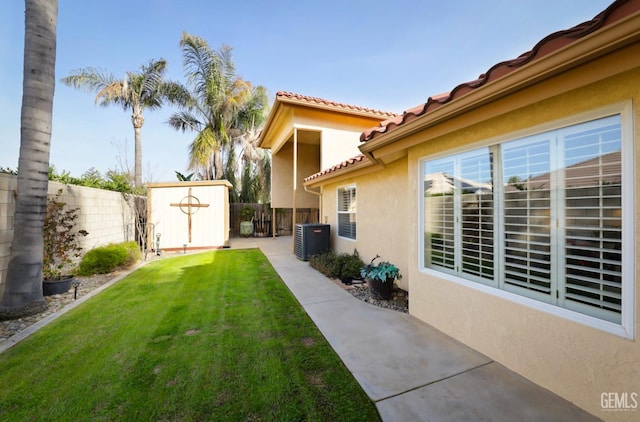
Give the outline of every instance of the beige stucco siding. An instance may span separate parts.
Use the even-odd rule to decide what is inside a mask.
[[[293,199],[292,187],[293,169],[293,148],[292,144],[287,144],[276,154],[272,155],[271,190],[271,203],[273,208],[291,208]]]
[[[276,208],[320,208],[319,197],[304,190],[303,180],[307,177],[347,160],[359,154],[360,136],[363,130],[375,126],[392,115],[390,114],[289,93],[279,93],[258,141],[261,147],[270,149],[272,153],[272,174],[271,207]],[[294,186],[294,161],[297,161],[296,172],[296,186]],[[294,144],[298,152],[294,158]]]
[[[359,138],[361,131],[352,131],[340,130],[329,128],[325,128],[322,132],[322,138],[320,156],[320,168],[325,169],[329,168],[347,159],[360,154],[358,147],[360,144]]]
[[[293,143],[287,143],[276,155],[272,156],[272,179],[271,206],[274,208],[293,208]],[[298,144],[296,204],[296,208],[318,208],[318,196],[305,192],[303,184],[304,178],[319,171],[319,152],[316,146],[304,144]]]
[[[612,420],[622,420],[630,415],[620,412],[602,413],[600,398],[603,392],[640,392],[640,344],[637,339],[637,331],[640,324],[640,286],[638,286],[640,240],[640,183],[636,183],[634,191],[635,197],[635,340],[624,338],[494,295],[458,284],[419,270],[418,234],[420,225],[418,186],[419,164],[421,159],[471,146],[537,126],[629,100],[633,101],[635,160],[635,168],[640,167],[640,112],[638,106],[640,99],[640,70],[636,69],[553,97],[543,90],[553,86],[563,79],[579,79],[583,76],[578,70],[518,94],[536,96],[545,99],[523,108],[509,110],[508,99],[485,107],[490,118],[482,122],[481,111],[476,112],[479,123],[471,125],[465,124],[463,129],[434,138],[425,134],[429,141],[408,150],[409,205],[407,242],[410,297],[410,313],[543,386],[597,415]],[[616,66],[615,62],[605,63],[601,66]],[[382,221],[388,220],[392,214],[380,217]]]
[[[320,160],[318,146],[302,144],[298,146],[298,160],[297,182],[296,195],[296,208],[319,208],[319,200],[318,196],[305,191],[303,182],[305,178],[320,171]]]
[[[327,221],[332,227],[332,249],[340,253],[352,253],[355,248],[366,263],[378,254],[384,260],[397,264],[403,275],[407,275],[408,265],[407,247],[409,243],[407,237],[411,235],[407,228],[408,217],[411,211],[408,206],[410,193],[407,184],[407,161],[405,157],[392,163],[385,168],[361,177],[348,178],[323,187],[323,207],[321,221]],[[337,236],[337,188],[355,184],[357,195],[357,237],[355,241]],[[408,290],[408,278],[405,277],[397,282],[399,287]]]
[[[379,120],[372,118],[309,108],[299,108],[294,111],[290,123],[297,131],[315,131],[320,133],[320,157],[319,168],[313,173],[304,174],[304,178],[316,172],[330,167],[356,155],[360,154],[358,147],[361,143],[359,139],[363,130],[378,124]]]

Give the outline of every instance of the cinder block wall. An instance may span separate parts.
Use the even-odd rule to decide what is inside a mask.
[[[67,185],[49,181],[48,195],[54,195],[62,188],[61,200],[71,207],[80,209],[77,224],[78,229],[85,229],[89,234],[81,239],[81,246],[85,252],[97,246],[125,241],[134,240],[133,226],[134,218],[133,208],[129,205],[131,196],[115,192],[79,186]],[[10,246],[13,235],[15,204],[15,191],[17,187],[17,177],[5,174],[0,174],[0,296],[3,292],[10,252]]]

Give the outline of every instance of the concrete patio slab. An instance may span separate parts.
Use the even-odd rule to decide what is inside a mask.
[[[383,420],[404,421],[489,421],[493,422],[530,421],[593,421],[600,420],[556,395],[536,385],[495,362],[478,368],[377,403],[378,410]]]
[[[339,300],[308,305],[304,308],[372,400],[377,401],[438,381],[489,363],[490,359],[408,315],[394,311],[376,307],[350,297],[345,300]]]
[[[261,250],[336,352],[377,407],[383,421],[589,421],[598,419],[564,399],[512,372],[483,355],[410,315],[377,307],[360,301],[302,261],[298,260],[293,253],[291,237],[255,239],[255,243]]]
[[[280,266],[278,271],[281,277],[299,302],[303,307],[315,303],[351,298],[351,295],[332,283],[326,283],[326,277],[321,275],[317,278],[309,274],[304,267],[284,267]],[[302,264],[307,266],[309,264]]]

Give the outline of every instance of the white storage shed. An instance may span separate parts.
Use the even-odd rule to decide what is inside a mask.
[[[158,240],[160,250],[169,251],[220,248],[229,246],[229,189],[233,186],[225,180],[157,183],[148,185],[148,222],[150,226],[150,240],[153,244],[147,249],[156,249]]]

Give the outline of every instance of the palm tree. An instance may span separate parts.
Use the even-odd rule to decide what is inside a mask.
[[[58,0],[25,0],[25,36],[23,82],[23,93],[21,113],[21,138],[18,171],[16,206],[14,218],[14,231],[5,287],[0,305],[0,319],[15,318],[36,313],[46,308],[42,290],[43,250],[43,230],[47,198],[53,98],[55,86],[56,40]]]
[[[65,85],[80,89],[96,92],[95,102],[101,106],[119,105],[126,111],[131,111],[131,120],[134,128],[135,144],[134,185],[138,187],[142,187],[142,154],[141,129],[144,123],[143,113],[145,109],[155,110],[161,108],[166,101],[183,105],[188,98],[188,91],[179,83],[165,80],[167,62],[163,59],[158,60],[152,60],[146,65],[141,66],[140,72],[127,72],[123,79],[118,79],[112,74],[91,67],[75,71],[70,75],[61,80]]]
[[[183,62],[189,85],[192,89],[191,100],[183,111],[173,114],[167,122],[177,130],[197,132],[190,146],[189,170],[199,171],[202,179],[221,179],[224,173],[223,153],[230,143],[238,121],[238,114],[252,97],[252,85],[236,75],[230,47],[223,44],[219,51],[212,50],[203,38],[183,33],[180,42],[183,55]]]
[[[241,150],[240,155],[242,159],[244,168],[243,173],[242,189],[245,202],[250,198],[252,202],[257,201],[265,203],[269,201],[270,183],[270,156],[267,150],[258,147],[258,143],[260,131],[267,118],[269,108],[266,90],[263,86],[253,87],[251,95],[237,116],[236,128],[239,132],[238,136],[234,138],[234,142],[239,143]],[[255,186],[243,186],[247,183]],[[254,194],[248,194],[254,190]]]

